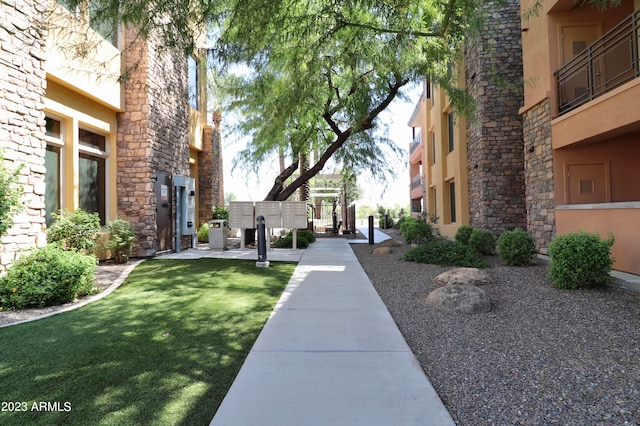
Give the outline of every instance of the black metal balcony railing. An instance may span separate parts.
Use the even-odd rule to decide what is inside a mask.
[[[423,187],[423,181],[422,176],[418,175],[414,177],[413,177],[411,181],[411,191],[418,189]]]
[[[414,154],[412,153],[420,146],[421,142],[421,135],[419,132],[414,138],[414,139],[410,145],[410,154]]]
[[[635,78],[640,77],[640,66],[638,56],[638,40],[640,36],[640,10],[632,14],[597,40],[556,72],[560,115],[570,111]]]

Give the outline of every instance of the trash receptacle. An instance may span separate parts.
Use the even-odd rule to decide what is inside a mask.
[[[228,232],[227,227],[227,221],[223,219],[219,219],[215,220],[208,221],[209,227],[209,248],[223,250],[227,249],[227,236]]]

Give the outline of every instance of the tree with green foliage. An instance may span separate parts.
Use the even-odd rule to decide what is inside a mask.
[[[403,87],[428,75],[449,92],[456,106],[470,105],[463,92],[454,88],[450,81],[454,78],[447,65],[456,59],[465,32],[479,25],[479,14],[469,13],[468,2],[431,3],[386,1],[354,2],[294,2],[253,0],[230,4],[216,39],[215,60],[221,71],[228,73],[220,83],[229,98],[228,108],[239,112],[238,132],[249,136],[250,141],[239,156],[239,163],[255,170],[283,151],[288,161],[265,200],[285,200],[329,163],[359,173],[367,169],[381,180],[394,173],[392,165],[401,152],[386,136],[378,117],[401,92]],[[286,186],[285,181],[298,171],[298,176]],[[299,167],[303,158],[306,167]]]
[[[283,151],[287,162],[265,200],[285,200],[328,164],[359,173],[365,169],[381,180],[394,173],[393,160],[401,157],[401,151],[387,136],[378,116],[401,94],[404,87],[427,76],[449,92],[455,106],[467,105],[464,92],[449,83],[454,79],[447,64],[455,61],[465,34],[480,28],[482,18],[477,12],[479,0],[450,0],[443,2],[421,2],[389,0],[316,2],[307,0],[141,0],[134,2],[115,0],[64,0],[65,6],[71,10],[85,10],[91,21],[113,22],[115,13],[119,21],[138,28],[140,37],[154,36],[164,47],[192,52],[205,45],[197,36],[207,29],[210,56],[218,79],[217,86],[226,98],[221,107],[230,114],[237,112],[240,120],[235,130],[251,139],[236,161],[246,168],[256,170]],[[285,184],[297,170],[299,174],[291,183]]]

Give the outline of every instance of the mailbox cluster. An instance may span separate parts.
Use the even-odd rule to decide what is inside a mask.
[[[293,244],[295,249],[296,239],[296,229],[306,229],[308,225],[307,206],[307,201],[267,201],[253,202],[238,201],[229,203],[229,228],[241,228],[241,249],[244,249],[244,244],[245,230],[256,228],[257,220],[258,216],[264,218],[264,227],[268,229],[281,228],[292,229],[294,234]],[[265,243],[269,246],[269,238]]]
[[[306,229],[308,224],[307,207],[307,201],[260,201],[258,202],[237,201],[229,203],[229,228],[251,229],[256,227],[256,218],[263,215],[265,222],[265,227],[272,229],[276,228],[295,229]]]

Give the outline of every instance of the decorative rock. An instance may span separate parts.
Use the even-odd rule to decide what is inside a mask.
[[[379,243],[379,247],[400,247],[404,244],[403,243],[397,240],[392,238]]]
[[[451,285],[470,285],[474,286],[490,284],[492,281],[488,274],[476,268],[457,268],[445,272],[433,278],[433,282],[440,287]]]
[[[479,313],[489,311],[491,307],[490,300],[485,291],[478,287],[467,285],[453,285],[439,288],[434,290],[427,296],[426,301],[428,304],[438,309],[448,312],[471,313]]]
[[[372,251],[372,254],[375,255],[388,254],[392,252],[391,247],[378,247]]]

